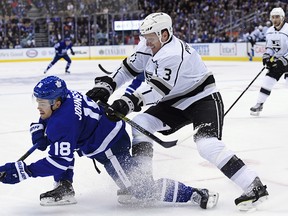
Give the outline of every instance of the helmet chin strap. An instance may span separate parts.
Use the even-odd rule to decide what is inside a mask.
[[[162,48],[163,46],[167,41],[166,42],[162,42],[162,37],[161,36],[163,35],[161,35],[159,36],[158,37]]]
[[[159,41],[161,45],[162,48],[166,43],[170,41],[171,37],[170,38],[170,33],[168,39],[164,42],[162,42],[162,34],[161,32],[159,36],[158,34]]]

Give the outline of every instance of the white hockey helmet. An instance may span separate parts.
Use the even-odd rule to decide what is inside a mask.
[[[284,21],[285,17],[285,13],[283,9],[280,7],[276,7],[275,9],[274,7],[270,13],[270,19],[272,22],[272,16],[279,15],[280,16],[282,21]]]
[[[156,33],[161,43],[161,31],[165,29],[167,29],[169,34],[169,38],[167,41],[171,38],[173,34],[172,21],[171,17],[167,14],[162,12],[156,12],[158,13],[153,13],[147,16],[142,22],[140,26],[140,31],[141,35],[143,35],[151,33]]]

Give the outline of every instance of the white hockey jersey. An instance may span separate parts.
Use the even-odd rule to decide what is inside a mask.
[[[266,53],[270,54],[270,55],[275,57],[278,58],[282,56],[286,57],[287,59],[288,55],[288,25],[286,22],[281,29],[279,31],[274,28],[274,26],[270,27],[267,31],[266,36]]]
[[[113,78],[118,87],[138,74],[138,73],[145,72],[145,77],[146,83],[141,85],[134,94],[143,100],[145,106],[146,105],[156,103],[160,101],[179,109],[183,110],[196,101],[209,95],[217,91],[214,78],[211,72],[209,72],[200,55],[191,46],[184,42],[173,36],[171,40],[167,43],[153,56],[150,48],[146,46],[146,42],[144,38],[137,46],[134,53],[129,57],[124,60],[121,66],[114,75]]]

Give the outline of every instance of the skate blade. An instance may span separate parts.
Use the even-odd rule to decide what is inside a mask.
[[[217,205],[219,197],[219,193],[213,192],[209,192],[209,197],[206,207],[208,209],[212,208]]]
[[[238,209],[243,212],[251,212],[256,211],[258,206],[262,203],[268,199],[268,195],[266,196],[264,196],[260,198],[255,202],[252,201],[254,200],[245,201],[247,202],[242,202],[237,205]]]
[[[43,206],[57,206],[68,205],[75,204],[77,203],[77,199],[76,201],[75,197],[63,197],[63,199],[58,201],[54,201],[56,200],[52,198],[42,198],[40,201],[40,205]]]
[[[251,111],[250,114],[250,115],[255,116],[259,116],[260,114],[260,110],[259,112],[255,112]]]
[[[153,199],[146,200],[142,200],[138,199],[131,195],[118,195],[118,203],[122,205],[133,206],[137,206],[142,207],[140,206],[144,207],[157,205],[159,202]]]

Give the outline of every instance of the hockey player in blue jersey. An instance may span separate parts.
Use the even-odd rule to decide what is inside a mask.
[[[217,204],[218,194],[210,192],[206,189],[193,188],[177,181],[164,178],[155,181],[142,175],[141,171],[137,170],[138,166],[137,162],[131,156],[129,151],[131,146],[130,139],[125,129],[125,122],[121,121],[116,122],[110,121],[101,107],[96,103],[86,96],[76,91],[68,90],[65,82],[61,79],[55,76],[50,76],[41,80],[34,88],[34,95],[38,104],[37,108],[40,113],[40,118],[39,122],[31,124],[30,133],[31,131],[33,144],[37,143],[38,149],[43,150],[49,148],[47,156],[29,165],[22,161],[7,163],[3,166],[0,166],[0,172],[5,173],[0,180],[6,184],[15,184],[31,177],[40,177],[53,176],[57,184],[56,188],[40,195],[41,205],[59,205],[76,203],[75,194],[72,184],[73,180],[74,153],[77,152],[79,156],[85,156],[92,159],[95,159],[103,165],[108,173],[120,188],[119,192],[128,190],[135,200],[173,202],[186,202],[190,201],[204,209],[213,207]],[[119,199],[119,203],[125,203],[125,199]]]
[[[70,50],[72,55],[76,55],[75,54],[72,48],[73,45],[70,38],[65,38],[64,41],[59,42],[55,44],[54,49],[55,47],[55,54],[54,58],[51,62],[47,67],[45,71],[44,72],[45,75],[49,69],[57,62],[62,58],[64,58],[65,59],[67,63],[65,68],[65,72],[66,74],[70,74],[70,73],[69,69],[72,61],[71,60],[67,53],[70,48]]]

